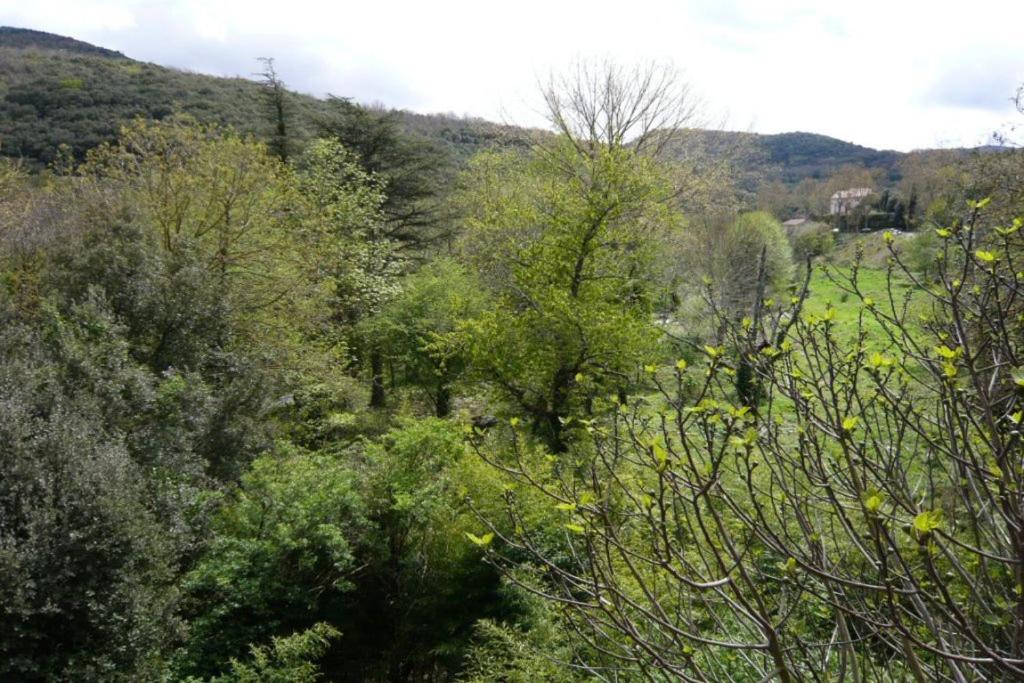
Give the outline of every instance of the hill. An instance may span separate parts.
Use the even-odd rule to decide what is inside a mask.
[[[35,30],[10,27],[0,27],[0,46],[18,48],[33,48],[62,51],[72,53],[93,55],[111,58],[127,58],[122,53],[64,36]]]
[[[177,113],[185,113],[205,122],[214,122],[257,135],[269,133],[259,83],[249,79],[215,77],[133,60],[118,52],[62,36],[26,29],[0,27],[0,154],[22,158],[41,165],[52,161],[63,144],[79,159],[88,149],[114,138],[121,123],[136,117],[159,119]],[[780,180],[792,184],[804,178],[823,178],[842,165],[851,164],[883,169],[891,182],[899,179],[899,162],[906,155],[892,151],[879,151],[823,135],[801,132],[767,135],[754,133],[688,130],[678,146],[680,154],[696,145],[716,155],[732,154],[748,191],[764,180]],[[450,149],[456,158],[464,159],[483,147],[522,145],[539,132],[476,119],[439,114],[426,115],[403,111],[398,113],[405,130],[437,141]],[[299,137],[315,132],[318,119],[330,113],[330,102],[292,92],[295,119],[293,129]]]
[[[781,169],[781,180],[792,183],[808,177],[817,178],[826,176],[837,167],[850,164],[885,169],[892,177],[897,171],[898,162],[905,155],[899,152],[873,149],[836,139],[828,136],[803,132],[793,132],[780,134],[757,136],[768,155],[769,163]]]
[[[121,123],[138,117],[158,120],[178,112],[190,115],[201,121],[230,126],[243,132],[261,135],[268,133],[260,83],[247,79],[208,76],[129,59],[120,53],[69,38],[32,30],[0,27],[0,154],[43,164],[53,161],[61,145],[66,145],[78,159],[90,148],[114,138]],[[475,119],[398,112],[407,131],[420,134],[449,146],[457,158],[465,158],[484,146],[521,144],[528,131]],[[291,92],[297,136],[311,135],[319,118],[330,113],[329,101]]]

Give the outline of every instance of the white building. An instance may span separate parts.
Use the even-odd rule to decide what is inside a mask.
[[[867,197],[873,193],[872,188],[852,188],[846,190],[838,191],[831,196],[830,207],[830,213],[833,215],[846,215],[855,208]]]

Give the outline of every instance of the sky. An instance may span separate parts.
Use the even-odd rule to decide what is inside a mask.
[[[426,113],[448,112],[525,125],[542,125],[537,84],[579,60],[610,59],[627,65],[652,60],[672,63],[700,96],[706,119],[716,127],[765,133],[807,130],[872,147],[898,150],[985,144],[998,129],[1024,121],[1010,100],[1024,79],[1024,0],[864,0],[842,3],[826,0],[584,0],[457,1],[311,0],[0,0],[0,24],[54,32],[120,51],[135,59],[215,75],[250,77],[259,68],[257,57],[274,57],[279,74],[292,89],[319,96],[330,94]]]

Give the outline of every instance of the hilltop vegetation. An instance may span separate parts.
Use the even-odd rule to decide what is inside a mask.
[[[219,124],[262,137],[269,134],[270,125],[264,112],[262,86],[256,80],[207,76],[128,59],[121,54],[67,38],[39,32],[7,28],[0,31],[0,154],[44,164],[51,163],[63,144],[79,161],[90,148],[115,140],[119,127],[137,117],[159,121],[174,114],[189,114],[201,122]],[[520,145],[532,133],[479,120],[396,112],[405,129],[441,143],[460,159],[491,145]],[[319,121],[333,111],[329,102],[297,93],[288,93],[294,116],[294,134],[300,141],[312,137]]]
[[[188,113],[203,122],[229,125],[240,132],[266,136],[270,127],[261,108],[252,105],[261,101],[260,84],[254,79],[213,77],[131,60],[119,53],[72,39],[37,31],[0,26],[0,154],[49,164],[60,145],[67,145],[77,159],[99,143],[113,140],[120,125],[136,117],[159,120],[175,113]],[[779,180],[792,185],[805,178],[825,179],[843,166],[854,165],[879,171],[887,184],[898,181],[901,175],[899,163],[905,154],[875,150],[810,132],[768,135],[715,131],[685,131],[682,150],[698,146],[727,158],[746,178],[751,194],[761,182]],[[539,132],[451,115],[398,112],[404,129],[441,143],[462,161],[483,148],[524,145]],[[294,133],[302,139],[315,134],[318,120],[331,110],[326,101],[297,93],[288,94],[294,108]]]
[[[0,30],[0,45],[16,48],[33,48],[79,54],[93,55],[111,58],[126,58],[123,54],[119,52],[87,43],[73,38],[35,30],[2,26]]]

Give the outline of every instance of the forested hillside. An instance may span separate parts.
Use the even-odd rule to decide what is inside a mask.
[[[111,58],[125,58],[122,53],[94,45],[68,37],[45,32],[28,29],[1,26],[0,31],[0,42],[4,47],[23,48],[33,48],[45,50],[53,50],[71,53],[101,56]]]
[[[690,89],[671,65],[587,63],[541,88],[552,129],[540,132],[400,113],[294,95],[266,61],[259,81],[205,77],[132,61],[68,39],[6,31],[3,70],[6,157],[0,158],[0,681],[563,683],[699,681],[1007,682],[1024,679],[1024,281],[1024,152],[913,154],[898,158],[899,182],[884,174],[893,157],[814,135],[758,136],[700,132]],[[835,188],[870,188],[860,206],[832,216],[826,205]],[[808,172],[839,164],[820,178],[765,178],[776,163]]]
[[[125,58],[121,54],[67,38],[39,32],[3,27],[0,31],[0,154],[46,164],[51,163],[61,145],[66,145],[77,160],[82,158],[87,150],[116,138],[118,128],[136,117],[159,120],[174,114],[188,114],[203,122],[229,126],[243,133],[266,135],[270,129],[258,78],[221,78],[186,72]],[[441,143],[460,159],[488,146],[520,144],[531,132],[482,121],[395,112],[403,127]],[[301,141],[314,135],[321,121],[335,110],[329,102],[289,91],[288,96],[294,136]],[[263,70],[259,63],[254,62],[253,73]]]
[[[62,36],[0,26],[0,154],[45,163],[52,162],[59,145],[67,145],[77,158],[99,143],[113,139],[119,126],[138,116],[158,120],[174,113],[188,113],[201,121],[231,126],[241,132],[266,135],[270,126],[262,108],[251,106],[261,99],[258,73],[263,68],[255,61],[251,78],[222,78],[181,71],[125,58],[119,53]],[[684,135],[699,138],[699,142],[684,142],[729,155],[730,160],[755,184],[776,179],[792,185],[804,178],[825,179],[843,166],[852,165],[879,170],[887,183],[899,180],[901,153],[875,150],[821,135],[800,132],[771,135],[707,131],[686,131]],[[539,132],[478,120],[398,111],[404,129],[442,143],[458,159],[465,160],[475,152],[493,146],[520,145]],[[298,93],[289,93],[295,135],[303,139],[315,134],[320,119],[331,114],[330,103]]]

